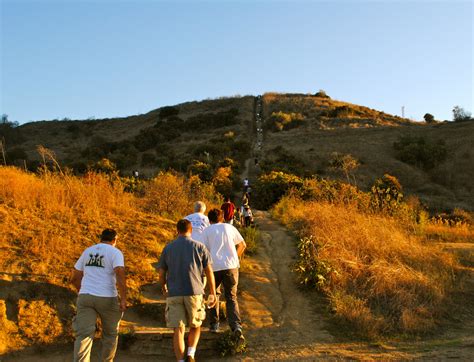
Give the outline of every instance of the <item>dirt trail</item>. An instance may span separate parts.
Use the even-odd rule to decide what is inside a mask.
[[[297,288],[297,284],[291,271],[291,265],[295,262],[296,250],[293,239],[282,227],[271,220],[265,212],[256,212],[256,220],[263,234],[262,246],[256,256],[245,260],[241,281],[241,293],[240,302],[249,341],[249,349],[248,354],[254,358],[285,358],[300,356],[299,351],[303,352],[307,348],[317,344],[333,342],[333,338],[324,328],[324,320],[321,314],[315,310],[322,305],[316,300],[311,300],[309,295],[305,295]]]
[[[461,252],[465,261],[469,261],[465,267],[464,287],[459,299],[465,300],[465,305],[458,307],[463,309],[453,321],[445,326],[447,331],[434,337],[411,341],[389,341],[372,343],[354,340],[349,341],[332,335],[326,328],[329,324],[328,320],[327,304],[324,299],[315,292],[304,292],[298,288],[291,266],[296,259],[296,248],[294,237],[288,231],[265,212],[256,212],[256,221],[263,234],[263,240],[259,250],[255,256],[245,259],[241,274],[241,290],[240,303],[249,344],[248,352],[243,360],[259,359],[264,360],[338,360],[342,359],[369,360],[431,359],[442,360],[449,359],[474,360],[474,319],[472,315],[474,300],[474,269],[472,265],[474,253],[474,243],[444,245],[448,249],[455,249]]]

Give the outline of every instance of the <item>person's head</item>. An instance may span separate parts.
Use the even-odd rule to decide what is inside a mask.
[[[224,221],[224,215],[222,210],[215,208],[211,210],[210,210],[208,214],[209,222],[212,224],[220,223]]]
[[[194,212],[200,213],[204,213],[206,211],[206,207],[205,203],[201,201],[197,201],[194,206]]]
[[[177,222],[177,231],[179,235],[184,236],[190,236],[192,232],[192,225],[190,221],[186,219],[182,219]]]
[[[101,236],[100,238],[102,243],[108,243],[114,245],[116,244],[117,236],[117,232],[113,229],[109,228],[102,230]]]
[[[230,202],[231,201],[231,197],[230,196],[226,196],[224,200],[226,201],[224,202]]]

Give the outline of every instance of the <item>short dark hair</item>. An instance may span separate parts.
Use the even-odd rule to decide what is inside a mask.
[[[187,233],[188,231],[192,231],[192,225],[190,221],[186,219],[182,219],[177,222],[177,229],[178,233],[183,234]]]
[[[229,196],[227,196],[224,198],[225,202],[230,202],[231,201],[231,197]]]
[[[100,236],[102,242],[109,242],[113,241],[116,237],[117,236],[117,232],[113,229],[109,228],[102,230],[101,238]]]
[[[210,210],[208,214],[209,221],[212,223],[218,223],[223,221],[224,219],[223,211],[219,209],[215,208],[211,210]]]

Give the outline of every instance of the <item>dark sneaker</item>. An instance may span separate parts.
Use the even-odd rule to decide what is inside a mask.
[[[210,328],[210,332],[214,333],[218,333],[219,331],[219,323],[213,323],[215,324],[211,324]]]
[[[241,327],[237,327],[233,332],[234,337],[237,339],[241,337],[242,336],[243,336],[242,328]]]
[[[195,358],[191,356],[188,355],[186,358],[186,362],[195,362]]]
[[[243,332],[241,327],[237,327],[233,332],[233,334],[235,342],[235,347],[236,351],[239,351],[245,344],[245,337],[243,336]]]

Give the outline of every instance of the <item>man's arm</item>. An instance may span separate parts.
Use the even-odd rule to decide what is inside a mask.
[[[208,280],[210,291],[210,295],[208,296],[212,296],[209,300],[209,302],[208,307],[211,308],[215,306],[217,300],[216,296],[216,292],[215,281],[213,270],[211,264],[208,264],[204,270],[207,278]]]
[[[166,270],[162,268],[159,268],[158,270],[158,274],[159,282],[161,283],[162,287],[162,292],[164,296],[167,296],[168,294],[167,284],[166,277]]]
[[[126,302],[127,292],[126,279],[125,268],[122,266],[118,266],[120,267],[115,267],[114,269],[116,276],[117,286],[119,291],[120,297],[120,308],[123,313],[126,309]]]
[[[71,283],[75,288],[79,293],[79,291],[81,287],[81,283],[83,276],[83,271],[82,271],[75,269],[74,269],[72,273],[71,279],[70,281]]]
[[[246,244],[244,240],[243,240],[238,244],[236,246],[237,254],[239,258],[241,257],[244,252],[244,251],[246,248]]]

